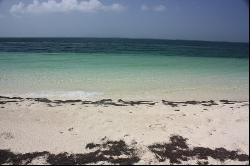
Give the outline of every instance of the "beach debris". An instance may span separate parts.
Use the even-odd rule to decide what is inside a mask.
[[[200,104],[204,106],[209,106],[218,105],[215,101],[211,100],[207,101],[191,101],[177,102],[162,100],[162,102],[164,105],[168,105],[174,107],[178,107],[180,105],[184,106],[191,105],[196,105]]]
[[[221,103],[226,104],[234,104],[238,102],[234,101],[224,100],[220,100]]]
[[[73,131],[74,128],[72,127],[73,128],[69,128],[68,131],[71,131],[69,132]]]
[[[18,99],[21,101],[15,100],[0,101],[0,104],[5,104],[9,102],[20,102],[24,100],[36,101],[37,102],[47,103],[47,105],[51,108],[53,103],[58,105],[56,106],[58,106],[61,104],[68,104],[75,105],[75,103],[80,103],[83,105],[88,105],[105,106],[127,106],[144,105],[154,105],[158,102],[148,101],[125,101],[121,99],[120,99],[116,102],[111,99],[104,99],[96,101],[92,101],[74,100],[50,100],[46,98],[31,98],[11,97],[0,96],[0,99]]]
[[[3,132],[1,133],[0,134],[0,138],[2,138],[6,140],[14,139],[14,135],[12,133],[8,132]]]
[[[129,145],[123,140],[114,141],[110,140],[105,136],[101,141],[101,143],[89,143],[84,147],[91,152],[82,154],[72,154],[65,152],[57,154],[52,154],[46,151],[42,152],[37,152],[21,154],[19,153],[14,153],[9,150],[0,150],[0,165],[4,164],[23,165],[31,164],[33,160],[39,158],[43,158],[48,164],[55,165],[73,165],[94,164],[102,162],[113,164],[128,165],[136,164],[141,160],[139,156],[139,149],[134,145],[138,145],[136,142]],[[178,135],[171,135],[169,143],[158,143],[148,146],[149,151],[151,151],[159,162],[163,162],[169,160],[170,164],[182,164],[182,162],[197,160],[198,165],[209,165],[208,158],[210,157],[223,163],[227,160],[232,160],[242,162],[248,162],[250,157],[246,154],[243,154],[238,151],[229,151],[224,148],[220,148],[212,149],[205,147],[190,147],[187,143],[188,139]]]
[[[198,161],[198,163],[204,163],[204,160],[208,161],[208,157],[210,157],[221,162],[228,160],[249,161],[249,156],[245,154],[241,154],[237,151],[231,151],[227,150],[224,148],[217,148],[213,150],[213,149],[202,147],[194,147],[190,148],[187,144],[186,142],[188,139],[181,137],[183,136],[174,135],[170,137],[170,142],[168,143],[159,143],[151,145],[148,147],[155,155],[159,162],[163,162],[167,160],[168,159],[171,164],[181,164],[183,160],[184,161],[187,161],[196,158]]]
[[[108,140],[100,144],[88,143],[85,148],[91,150],[96,149],[90,153],[80,154],[70,154],[66,152],[58,154],[52,154],[46,151],[42,152],[38,152],[22,154],[16,154],[7,150],[0,150],[0,164],[26,165],[31,163],[35,159],[39,157],[43,157],[48,164],[55,165],[79,165],[95,163],[102,162],[107,162],[111,164],[130,165],[137,163],[140,159],[137,154],[136,149],[128,145],[122,140],[116,141],[112,141]]]
[[[0,165],[6,164],[19,165],[25,165],[29,164],[35,159],[39,157],[43,157],[48,156],[51,154],[48,152],[37,152],[22,154],[16,154],[7,150],[0,150]]]
[[[88,105],[101,106],[107,107],[110,106],[137,106],[141,105],[152,106],[156,105],[159,102],[151,101],[127,101],[120,99],[116,100],[118,101],[114,101],[111,99],[104,99],[95,101],[73,100],[50,100],[46,98],[28,98],[14,97],[10,97],[0,96],[0,104],[15,103],[17,104],[21,102],[26,100],[33,101],[32,104],[36,104],[34,102],[46,103],[49,107],[62,106],[62,104],[69,104],[74,105],[78,103],[79,103],[86,106],[87,107]],[[172,101],[162,100],[162,105],[167,105],[173,107],[185,106],[192,105],[200,105],[208,107],[216,105],[220,105],[219,104],[212,100],[206,101],[188,101],[178,102]],[[221,103],[225,105],[230,104],[235,104],[239,103],[246,104],[243,106],[247,106],[249,105],[247,101],[238,101],[220,100]],[[53,104],[57,104],[55,106],[51,105]]]
[[[157,102],[149,101],[125,101],[121,99],[119,99],[118,102],[133,106],[136,105],[155,105],[156,103]]]

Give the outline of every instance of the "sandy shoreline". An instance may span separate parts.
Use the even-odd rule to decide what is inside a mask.
[[[249,164],[249,101],[230,101],[226,100],[216,101],[193,101],[177,102],[164,100],[154,101],[139,101],[115,100],[107,99],[96,101],[66,100],[52,100],[40,98],[22,98],[18,97],[10,98],[1,96],[0,99],[0,164],[27,164],[31,163],[40,164],[55,164],[60,163],[85,164],[89,164],[93,163],[98,164],[209,164]],[[23,156],[29,154],[29,160]],[[46,152],[39,154],[34,154],[34,152]],[[22,160],[17,161],[18,155]],[[65,152],[69,154],[57,155]]]

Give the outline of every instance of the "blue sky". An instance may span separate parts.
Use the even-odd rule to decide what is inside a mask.
[[[247,0],[0,0],[0,37],[115,37],[138,38],[150,38],[173,39],[219,41],[224,41],[249,42],[249,9]]]

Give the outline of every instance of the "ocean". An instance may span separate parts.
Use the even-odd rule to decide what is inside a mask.
[[[117,99],[131,99],[159,100],[163,99],[174,100],[218,100],[222,99],[239,100],[249,100],[249,43],[243,43],[214,42],[196,41],[167,40],[107,38],[108,39],[92,38],[0,38],[0,96],[7,96],[36,97],[43,97],[55,99],[102,99],[106,98]]]

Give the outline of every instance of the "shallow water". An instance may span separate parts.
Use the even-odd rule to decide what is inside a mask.
[[[249,71],[248,44],[200,42],[152,40],[100,39],[29,39],[0,39],[0,95],[34,97],[62,98],[73,99],[111,98],[144,99],[172,99],[176,100],[205,99],[222,99],[245,100],[249,100]]]

